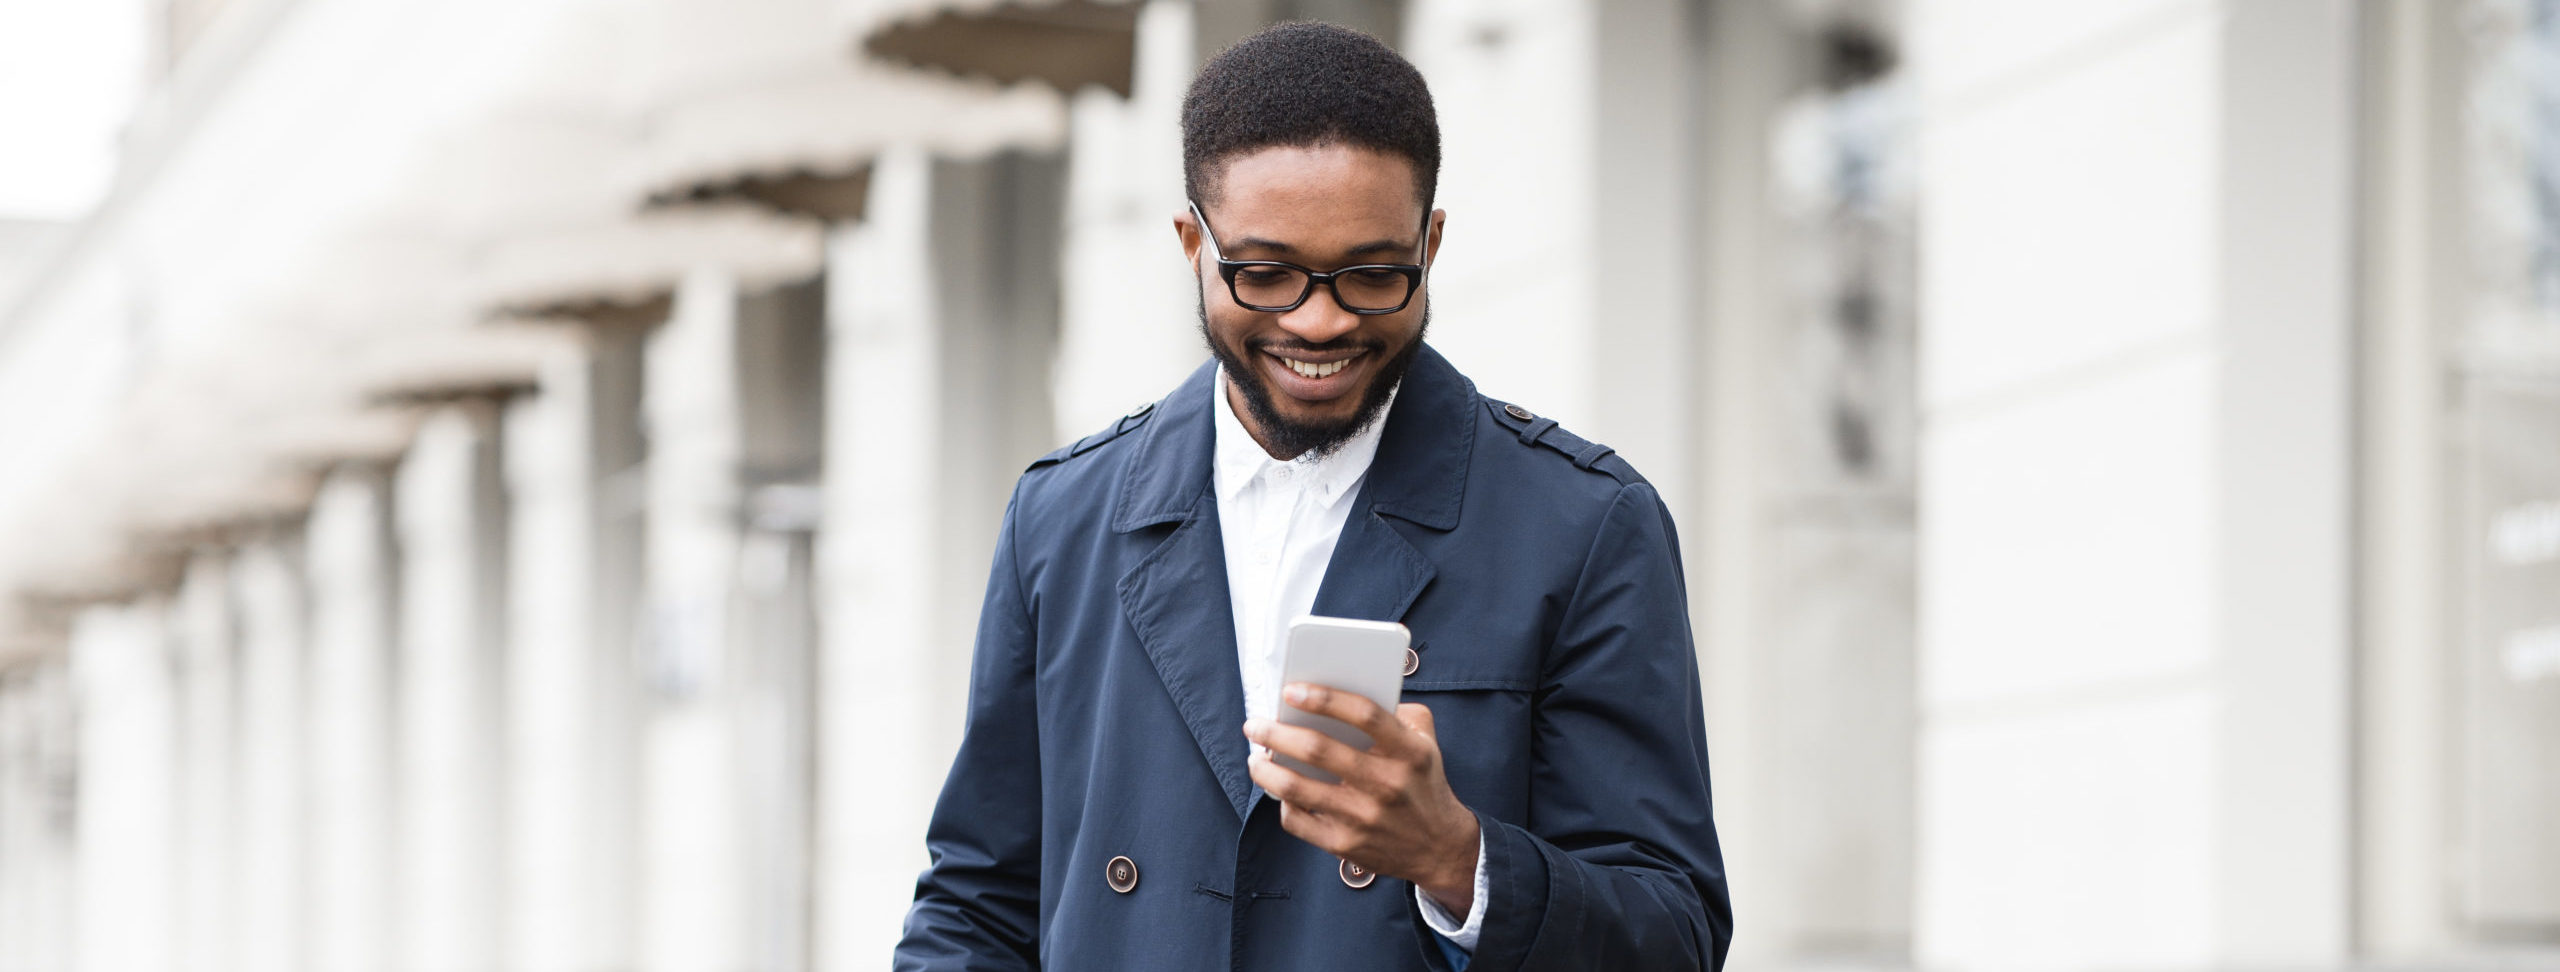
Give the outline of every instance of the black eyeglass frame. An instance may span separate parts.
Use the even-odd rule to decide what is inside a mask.
[[[1282,261],[1262,260],[1227,260],[1196,200],[1187,202],[1235,303],[1249,310],[1266,313],[1287,313],[1303,305],[1320,284],[1327,289],[1338,306],[1354,315],[1377,316],[1397,313],[1407,308],[1427,278],[1427,264],[1363,264],[1321,271]],[[1347,303],[1333,281],[1338,277],[1358,271],[1390,270],[1406,278],[1407,288],[1404,297],[1393,307],[1373,309],[1354,307]],[[1257,266],[1288,269],[1304,275],[1306,284],[1296,299],[1285,305],[1261,305],[1245,302],[1236,289],[1235,277],[1239,271]],[[1422,221],[1419,246],[1427,250],[1431,212],[1427,208]]]

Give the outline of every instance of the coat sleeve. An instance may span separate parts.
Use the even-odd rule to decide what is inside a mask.
[[[966,970],[1028,970],[1037,968],[1040,888],[1041,773],[1034,688],[1035,630],[1014,555],[1019,489],[1003,520],[975,640],[964,736],[927,830],[930,865],[920,878],[893,965],[900,972],[962,972]]]
[[[1595,538],[1550,650],[1537,692],[1526,826],[1512,825],[1480,813],[1490,904],[1469,972],[1574,968],[1653,970],[1721,968],[1733,925],[1720,850],[1712,819],[1700,681],[1689,629],[1684,582],[1668,512],[1651,486],[1640,481],[1622,487]]]

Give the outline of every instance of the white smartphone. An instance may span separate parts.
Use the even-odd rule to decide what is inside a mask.
[[[1291,622],[1283,663],[1282,684],[1305,682],[1364,696],[1392,713],[1399,701],[1410,632],[1402,624],[1304,615]],[[1369,736],[1346,723],[1292,707],[1282,699],[1276,708],[1278,723],[1312,728],[1364,752],[1373,744]],[[1274,752],[1274,761],[1310,778],[1329,783],[1339,781],[1335,775]]]

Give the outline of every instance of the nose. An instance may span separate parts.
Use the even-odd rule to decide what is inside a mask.
[[[1352,313],[1341,304],[1328,283],[1320,287],[1296,308],[1279,315],[1277,322],[1282,328],[1311,344],[1325,344],[1354,330],[1359,324],[1360,316]]]

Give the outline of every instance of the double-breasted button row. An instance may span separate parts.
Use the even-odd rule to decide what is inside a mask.
[[[1106,881],[1115,892],[1125,894],[1135,890],[1139,877],[1137,867],[1132,859],[1126,856],[1115,856],[1106,865]],[[1346,859],[1341,861],[1338,870],[1340,878],[1345,885],[1355,889],[1367,888],[1376,880],[1376,873]]]

